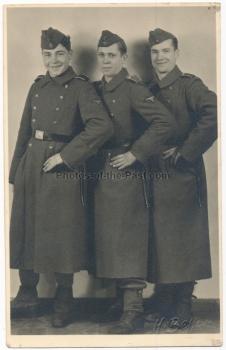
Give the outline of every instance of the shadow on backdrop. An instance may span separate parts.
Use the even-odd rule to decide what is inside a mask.
[[[131,59],[132,64],[138,75],[144,82],[145,83],[150,82],[154,77],[154,70],[151,61],[149,47],[146,41],[144,40],[138,40],[140,41],[136,41],[133,45]]]
[[[73,66],[76,67],[76,73],[79,74],[83,74],[87,75],[90,79],[96,69],[97,62],[96,51],[92,48],[90,48],[82,46],[77,46],[76,48],[72,63]]]

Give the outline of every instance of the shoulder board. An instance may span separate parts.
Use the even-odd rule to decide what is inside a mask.
[[[186,77],[191,79],[191,78],[195,77],[195,75],[186,73],[184,73],[180,76],[182,77]]]
[[[39,75],[35,80],[35,82],[37,82],[43,78],[45,76],[43,75]]]
[[[79,79],[83,81],[88,81],[89,79],[89,77],[85,75],[77,75],[73,77],[75,78],[73,79]]]
[[[126,80],[136,83],[141,83],[142,81],[140,78],[135,75],[132,76],[128,75],[126,76]]]

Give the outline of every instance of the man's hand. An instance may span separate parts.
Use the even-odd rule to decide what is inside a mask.
[[[60,153],[58,153],[48,159],[47,160],[44,164],[43,171],[46,172],[47,172],[54,168],[55,166],[63,163],[63,161],[60,155]]]
[[[111,157],[111,161],[110,165],[119,169],[120,170],[121,170],[131,165],[137,160],[135,156],[129,151],[123,154],[118,155],[112,158]]]
[[[163,152],[163,158],[164,160],[170,157],[171,157],[170,163],[171,165],[174,164],[174,165],[176,164],[178,159],[181,155],[179,151],[178,151],[176,147],[172,148],[168,150]]]

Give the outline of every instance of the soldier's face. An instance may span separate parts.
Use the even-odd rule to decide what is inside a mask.
[[[168,74],[171,70],[175,67],[177,58],[178,58],[179,52],[177,49],[176,51],[173,45],[172,40],[173,39],[168,39],[159,44],[154,45],[152,46],[150,51],[152,64],[157,73],[157,74],[164,75]]]
[[[69,65],[72,55],[72,51],[68,51],[62,44],[59,44],[54,50],[43,49],[42,53],[44,64],[47,69],[48,70],[51,77],[55,77],[61,74],[66,71]]]
[[[98,62],[99,67],[104,76],[109,80],[115,75],[120,72],[126,59],[127,55],[122,55],[120,51],[119,50],[118,45],[119,44],[115,43],[114,44],[108,47],[99,47],[97,52]]]

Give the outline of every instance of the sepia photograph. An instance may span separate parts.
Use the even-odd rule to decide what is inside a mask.
[[[4,119],[5,193],[6,291],[7,346],[24,348],[41,347],[148,347],[171,346],[222,346],[222,284],[221,229],[220,86],[220,3],[161,3],[18,5],[4,5]]]

